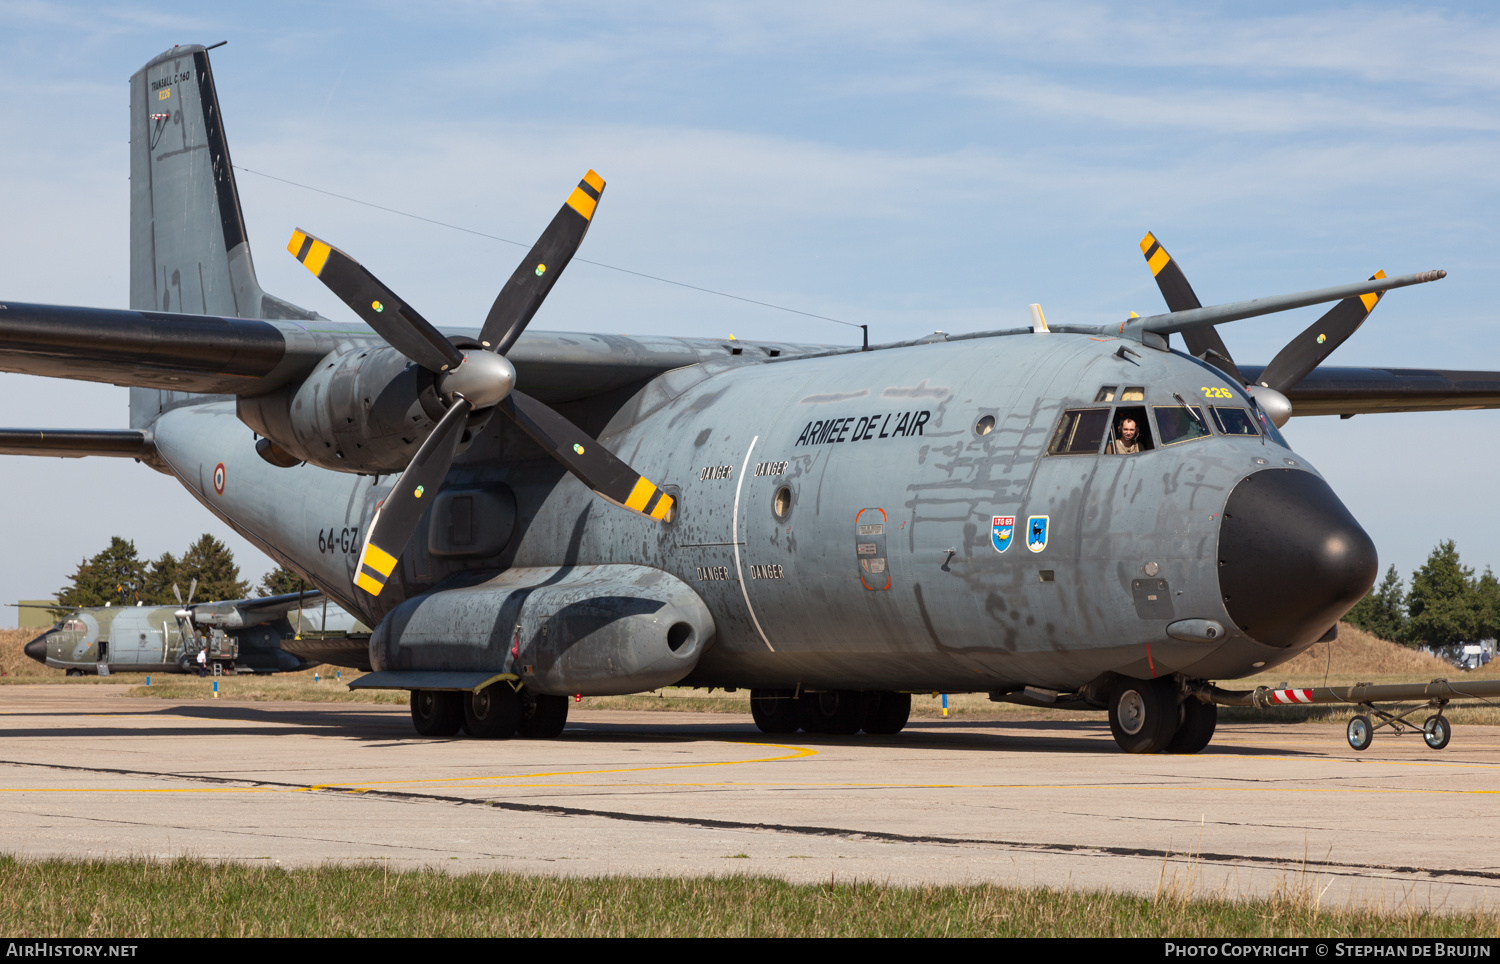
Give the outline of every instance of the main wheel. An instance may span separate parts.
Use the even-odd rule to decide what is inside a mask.
[[[911,705],[911,696],[907,693],[885,692],[867,693],[868,701],[863,728],[865,732],[874,735],[892,735],[900,732],[909,720]]]
[[[537,693],[524,687],[521,692],[521,711],[517,732],[522,738],[551,739],[560,735],[566,723],[568,712],[568,701],[566,696],[555,696]]]
[[[1424,740],[1429,747],[1435,750],[1440,750],[1447,746],[1451,737],[1451,725],[1442,715],[1435,715],[1430,717],[1424,722],[1423,729]]]
[[[441,737],[454,736],[464,724],[462,696],[454,692],[429,690],[412,690],[410,699],[411,713],[414,726],[419,735]]]
[[[794,734],[801,726],[801,705],[793,691],[788,689],[762,689],[756,688],[751,690],[751,710],[753,719],[759,731],[769,734]]]
[[[1357,751],[1362,751],[1370,747],[1373,737],[1373,726],[1369,718],[1363,715],[1355,715],[1349,722],[1347,728],[1347,739],[1350,746]]]
[[[1181,705],[1179,715],[1180,721],[1175,733],[1165,748],[1165,752],[1187,754],[1199,752],[1209,744],[1216,729],[1217,715],[1217,704],[1203,702],[1190,695]]]
[[[69,677],[82,677],[84,674],[83,670],[78,668],[70,668],[66,670],[65,675]]]
[[[852,735],[860,730],[865,720],[866,699],[864,692],[833,690],[814,693],[803,693],[801,697],[802,717],[802,728],[810,733],[822,733],[840,735]]]
[[[479,691],[465,693],[463,699],[463,713],[464,725],[470,735],[483,739],[507,739],[516,733],[522,716],[522,707],[520,695],[506,683],[496,683]]]
[[[1164,749],[1172,739],[1177,729],[1179,710],[1174,682],[1169,678],[1148,680],[1120,677],[1114,684],[1109,706],[1109,723],[1116,742],[1126,753],[1156,753]]]

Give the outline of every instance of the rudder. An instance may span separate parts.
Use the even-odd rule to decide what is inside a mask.
[[[256,277],[207,51],[202,45],[182,45],[162,53],[131,78],[131,308],[265,319],[311,320],[317,315],[263,292]]]

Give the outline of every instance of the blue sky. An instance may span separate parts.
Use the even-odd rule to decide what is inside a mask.
[[[230,41],[212,55],[233,158],[239,166],[528,243],[588,167],[610,182],[582,257],[871,326],[874,341],[1024,324],[1028,302],[1041,302],[1053,322],[1101,322],[1162,307],[1135,242],[1155,230],[1208,304],[1441,266],[1447,281],[1392,293],[1333,363],[1499,369],[1500,16],[1484,5],[1169,4],[709,3],[195,4],[182,14],[141,6],[0,2],[0,117],[9,133],[0,156],[0,297],[109,307],[127,305],[127,77],[173,43]],[[1454,538],[1467,564],[1500,564],[1500,520],[1491,495],[1499,414],[1471,413],[1293,420],[1288,439],[1324,473],[1404,575],[1442,538]],[[346,247],[437,322],[477,324],[521,250],[240,173],[240,190],[264,287],[335,318],[348,314],[282,251],[297,225]],[[12,551],[0,559],[0,598],[45,596],[114,532],[134,539],[145,556],[179,550],[204,530],[228,539],[252,577],[270,565],[167,479],[131,463],[8,459],[0,467],[10,498],[0,514]],[[852,330],[575,263],[535,321],[538,328],[852,341]],[[0,421],[17,426],[123,426],[124,390],[0,375]],[[1315,310],[1228,325],[1223,335],[1239,361],[1263,362],[1317,314]]]

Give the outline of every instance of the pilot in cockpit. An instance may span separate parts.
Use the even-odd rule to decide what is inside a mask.
[[[1105,454],[1135,454],[1141,452],[1140,435],[1138,425],[1135,419],[1129,418],[1123,418],[1116,426],[1115,438],[1108,443],[1105,449]]]

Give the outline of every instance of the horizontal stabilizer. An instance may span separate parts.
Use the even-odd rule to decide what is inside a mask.
[[[154,444],[149,432],[138,430],[0,429],[0,455],[29,455],[74,458],[90,456],[106,456],[145,459],[154,453]]]

